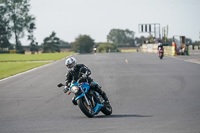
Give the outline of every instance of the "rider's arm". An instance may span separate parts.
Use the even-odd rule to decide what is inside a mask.
[[[84,75],[84,76],[89,76],[91,73],[90,69],[83,64],[79,64],[79,67],[80,69],[79,69],[80,71],[79,71],[79,77],[83,76]],[[85,74],[85,75],[84,74]]]
[[[70,74],[69,71],[66,75],[65,85],[65,89],[63,90],[65,94],[66,93],[67,93],[69,89],[68,89],[70,85],[72,78],[71,72]]]
[[[83,67],[85,67],[87,72],[87,76],[91,75],[91,72],[89,68],[85,66]]]
[[[66,84],[64,85],[68,86],[69,82],[70,84],[72,80],[72,76],[70,72],[69,71],[66,75],[66,79],[65,82]]]

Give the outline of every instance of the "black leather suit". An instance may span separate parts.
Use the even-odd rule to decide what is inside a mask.
[[[87,76],[88,76],[92,73],[91,72],[88,68],[89,67],[87,67],[83,64],[77,64],[74,69],[74,71],[68,71],[68,73],[66,75],[66,85],[68,85],[73,80],[77,81],[80,77],[81,79],[82,73],[86,73],[87,70]],[[102,90],[100,86],[94,82],[92,78],[89,77],[87,78],[88,82],[90,85],[91,89],[92,89],[98,92],[103,97],[105,101],[108,101],[108,99],[105,92],[103,91]]]

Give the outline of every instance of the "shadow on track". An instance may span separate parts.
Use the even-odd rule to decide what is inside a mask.
[[[136,115],[132,115],[128,114],[130,115],[122,114],[116,114],[112,115],[100,115],[93,117],[96,118],[121,118],[134,117],[154,117],[150,115],[140,115],[134,114]]]

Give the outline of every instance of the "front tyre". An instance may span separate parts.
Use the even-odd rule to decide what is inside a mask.
[[[85,99],[81,98],[80,99],[79,98],[77,102],[78,104],[78,105],[81,110],[86,116],[90,118],[94,117],[93,111],[93,107],[92,109],[91,105],[88,105]]]
[[[105,107],[103,107],[101,111],[102,111],[103,114],[107,115],[111,115],[112,113],[112,108],[110,104],[106,104],[108,105],[105,105]]]
[[[160,59],[164,58],[163,57],[163,55],[159,55]]]

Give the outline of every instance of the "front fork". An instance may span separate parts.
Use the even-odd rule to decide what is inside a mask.
[[[88,105],[90,106],[91,104],[85,94],[84,93],[84,97]]]
[[[77,96],[75,95],[72,99],[72,103],[75,105],[77,105],[77,101],[79,98],[77,100]],[[86,95],[87,94],[83,94],[83,96],[85,99],[88,105],[90,106],[91,104],[88,99]]]

